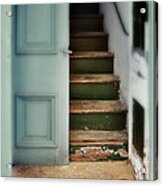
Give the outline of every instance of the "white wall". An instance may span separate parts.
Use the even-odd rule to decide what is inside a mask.
[[[104,31],[109,34],[108,44],[109,48],[109,50],[113,52],[115,57],[114,58],[114,73],[120,77],[121,82],[120,91],[120,95],[123,102],[128,105],[129,89],[129,84],[130,54],[131,49],[130,51],[129,45],[130,41],[129,37],[125,35],[123,31],[114,6],[113,3],[109,2],[110,3],[101,3],[100,6],[100,11],[104,16]],[[130,14],[131,10],[131,2],[121,2],[117,3],[121,16],[127,31],[131,30],[129,29],[131,17]]]
[[[113,52],[115,56],[114,67],[114,73],[120,76],[121,84],[121,90],[120,94],[121,96],[121,100],[127,104],[128,108],[128,117],[127,124],[128,122],[129,146],[129,158],[135,171],[136,179],[141,180],[145,179],[150,180],[156,179],[156,173],[157,169],[155,166],[156,160],[155,153],[157,149],[156,142],[156,126],[154,121],[156,120],[154,102],[154,72],[155,68],[154,64],[155,60],[155,50],[154,46],[155,40],[155,29],[154,16],[155,10],[153,1],[148,1],[148,20],[145,24],[145,56],[140,55],[138,51],[132,48],[132,40],[131,36],[133,35],[132,24],[132,2],[121,2],[117,3],[124,24],[126,28],[129,33],[129,37],[125,35],[121,27],[115,8],[113,3],[100,3],[100,10],[104,17],[104,31],[109,34],[108,44],[109,46],[109,50]],[[143,149],[144,155],[143,159],[140,158],[133,144],[133,99],[137,100],[144,109],[144,147]],[[141,72],[142,76],[139,75]]]

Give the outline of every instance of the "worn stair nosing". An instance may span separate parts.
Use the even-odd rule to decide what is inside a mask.
[[[115,145],[117,146],[120,145],[118,146],[127,145],[127,141],[126,140],[122,141],[117,140],[115,141],[110,141],[96,142],[70,142],[70,145],[73,146],[98,146],[111,145]]]
[[[70,83],[75,84],[79,84],[77,83],[84,84],[97,84],[101,83],[99,84],[114,83],[119,83],[120,81],[118,77],[112,74],[104,74],[100,73],[102,74],[71,74],[70,79]]]
[[[127,113],[127,109],[125,105],[120,102],[122,101],[118,100],[71,100],[70,103],[70,113],[73,114],[85,114],[102,113],[115,113],[113,114],[120,113]]]
[[[70,133],[70,142],[104,142],[109,141],[114,142],[112,141],[116,142],[118,138],[118,141],[124,141],[122,142],[126,141],[126,143],[128,138],[127,135],[128,134],[126,129],[123,130],[113,131],[108,131],[92,130],[71,130]]]
[[[113,58],[114,56],[112,52],[106,51],[86,51],[82,52],[82,51],[77,52],[79,51],[74,51],[70,56],[71,59],[80,59],[95,58],[101,58],[99,59],[104,58]]]
[[[103,37],[101,38],[105,37],[108,37],[108,34],[103,32],[74,32],[72,33],[71,33],[70,37],[73,38],[98,38]]]

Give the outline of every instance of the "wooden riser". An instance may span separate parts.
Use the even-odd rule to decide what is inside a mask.
[[[103,17],[101,16],[74,16],[71,18],[70,31],[73,32],[77,32],[86,31],[84,32],[93,31],[103,31]]]
[[[114,144],[114,141],[113,144],[107,145],[102,145],[102,143],[98,145],[86,146],[71,144],[70,149],[70,160],[73,161],[99,161],[116,160],[124,160],[128,158],[127,147],[127,145],[122,145]]]
[[[71,15],[75,15],[88,14],[98,14],[99,12],[99,4],[97,3],[71,3],[70,5],[70,9]]]
[[[110,99],[112,100],[119,99],[119,85],[118,83],[100,84],[80,84],[74,83],[76,84],[71,84],[70,89],[71,100],[72,99],[99,99],[101,100]]]
[[[108,49],[108,37],[106,36],[102,37],[87,37],[79,38],[81,37],[71,38],[70,41],[70,47],[72,51],[107,51]]]
[[[79,74],[86,73],[113,73],[113,54],[109,52],[73,52],[71,56],[70,57],[70,67],[71,73],[81,73]]]
[[[118,114],[110,113],[95,113],[93,114],[71,114],[70,117],[70,128],[74,130],[121,130],[125,129],[126,125],[126,114],[124,113],[116,113]]]
[[[88,58],[90,59],[86,58],[88,59],[71,59],[70,63],[70,67],[71,73],[113,73],[113,60],[108,58],[94,59]]]

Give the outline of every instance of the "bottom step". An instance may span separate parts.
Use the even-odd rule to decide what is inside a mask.
[[[122,130],[124,131],[71,131],[70,140],[70,146],[71,144],[70,151],[70,160],[73,161],[96,161],[117,160],[124,160],[128,158],[127,145],[127,134],[126,130]]]
[[[125,160],[128,158],[127,147],[123,145],[114,144],[106,145],[98,145],[100,144],[93,146],[85,146],[83,143],[83,146],[73,146],[72,144],[71,148],[70,157],[70,161],[98,161],[115,160]]]

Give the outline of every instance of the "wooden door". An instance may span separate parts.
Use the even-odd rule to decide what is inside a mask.
[[[68,4],[45,4],[43,5],[22,5],[14,6],[13,18],[13,30],[14,34],[13,41],[13,61],[12,59],[13,67],[12,75],[13,73],[13,107],[14,129],[13,138],[14,136],[14,144],[13,163],[18,164],[67,164],[69,160],[68,139],[68,132],[69,128],[68,123],[68,119],[69,111],[68,107],[69,103],[69,56],[67,52],[69,41],[69,31],[68,8]]]

